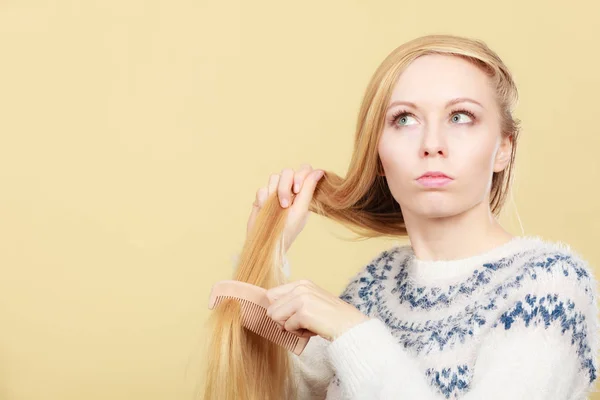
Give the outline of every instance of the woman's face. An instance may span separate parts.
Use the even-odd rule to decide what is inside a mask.
[[[386,122],[377,148],[391,192],[400,205],[405,216],[411,215],[431,218],[448,217],[462,213],[482,203],[489,206],[489,196],[493,172],[503,170],[510,163],[511,141],[501,135],[501,119],[495,90],[489,77],[480,69],[468,61],[459,57],[439,55],[425,55],[414,60],[402,74],[395,86],[386,115]]]

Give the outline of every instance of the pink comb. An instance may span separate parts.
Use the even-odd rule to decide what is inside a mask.
[[[213,309],[224,300],[231,299],[239,301],[241,305],[242,315],[242,323],[245,328],[283,347],[297,355],[301,354],[311,337],[299,336],[293,333],[286,331],[282,331],[279,325],[272,319],[266,315],[266,310],[269,306],[270,302],[266,295],[266,289],[244,282],[233,280],[223,280],[214,284],[210,294],[209,309]]]

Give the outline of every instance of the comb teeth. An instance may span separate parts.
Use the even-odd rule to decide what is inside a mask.
[[[209,309],[213,309],[219,304],[226,300],[235,300],[239,302],[241,307],[242,321],[242,325],[247,329],[257,334],[274,343],[283,347],[297,355],[301,355],[311,336],[299,336],[295,334],[281,329],[279,325],[272,319],[265,314],[270,302],[266,295],[266,289],[244,282],[233,280],[224,280],[216,283],[212,289],[209,300]]]
[[[282,331],[279,325],[273,320],[267,316],[265,308],[248,300],[231,296],[217,296],[215,303],[215,307],[227,299],[235,300],[240,303],[242,311],[242,323],[245,328],[293,352],[297,347],[300,337],[287,331]]]

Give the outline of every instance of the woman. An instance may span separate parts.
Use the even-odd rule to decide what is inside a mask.
[[[301,356],[293,356],[299,398],[356,399],[582,399],[588,394],[596,378],[598,325],[595,280],[587,264],[566,246],[526,237],[513,237],[495,220],[509,190],[518,136],[518,121],[512,116],[518,93],[510,73],[499,57],[482,42],[459,37],[438,35],[419,38],[400,46],[387,57],[372,78],[359,115],[354,154],[346,179],[305,165],[297,170],[287,169],[271,176],[267,186],[258,190],[248,224],[249,233],[268,196],[277,194],[281,207],[289,210],[284,230],[284,250],[288,249],[306,222],[310,210],[359,228],[366,236],[408,236],[411,245],[390,248],[373,259],[350,283],[339,298],[308,281],[290,282],[270,289],[268,315],[290,332],[309,331],[314,335]],[[330,183],[337,195],[314,199],[315,189]]]

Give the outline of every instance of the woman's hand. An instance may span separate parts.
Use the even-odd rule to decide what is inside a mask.
[[[332,341],[351,328],[369,319],[351,304],[345,302],[338,297],[324,290],[307,280],[301,280],[272,288],[267,291],[267,296],[271,303],[267,310],[267,315],[280,325],[284,329],[300,336],[317,335]]]
[[[287,252],[293,242],[304,227],[307,221],[309,213],[309,206],[311,201],[317,184],[325,172],[321,170],[314,170],[309,164],[304,164],[296,171],[289,169],[285,169],[279,174],[272,174],[269,179],[268,185],[259,189],[256,194],[256,198],[247,225],[247,234],[251,231],[259,211],[262,207],[267,199],[272,193],[276,192],[278,196],[280,204],[283,208],[290,208],[284,231],[284,243],[285,247],[284,252]]]

